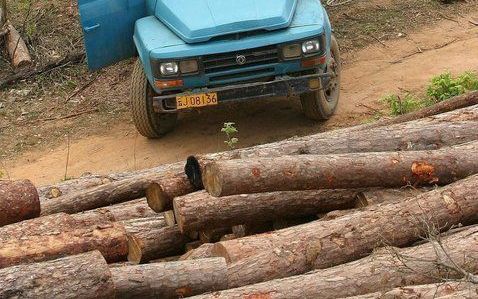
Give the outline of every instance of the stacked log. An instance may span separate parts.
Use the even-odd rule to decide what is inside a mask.
[[[276,232],[216,243],[213,249],[214,255],[224,257],[235,271],[239,280],[233,286],[239,286],[304,273],[315,268],[325,268],[351,261],[370,254],[374,248],[385,242],[394,246],[408,246],[424,235],[423,228],[425,222],[432,223],[443,230],[461,223],[470,223],[478,221],[478,193],[469,191],[478,188],[478,174],[447,186],[398,203],[384,204],[372,207],[328,221],[318,221],[277,231]]]
[[[478,223],[478,163],[475,158],[478,153],[478,105],[438,115],[395,124],[396,120],[381,122],[385,127],[366,125],[217,154],[190,157],[183,172],[181,162],[141,171],[100,176],[90,175],[55,185],[39,188],[39,196],[9,187],[9,196],[0,197],[0,207],[8,219],[0,229],[0,297],[8,297],[10,293],[25,288],[30,297],[176,298],[203,294],[208,298],[331,298],[354,296],[373,298],[401,296],[410,291],[426,298],[432,291],[441,296],[461,296],[464,289],[456,286],[454,281],[478,283],[477,228],[473,224]],[[414,118],[472,104],[478,97],[476,92],[409,117]],[[443,279],[451,282],[448,289],[435,285]],[[63,277],[76,271],[70,285]],[[58,285],[52,286],[54,280],[44,275],[59,276]],[[26,213],[19,216],[10,211]]]
[[[15,181],[6,181],[0,180],[0,226],[9,224],[37,217],[40,215],[40,203],[37,191],[34,185],[29,180]]]
[[[179,175],[165,179],[159,180],[151,183],[146,191],[146,195],[149,206],[156,212],[162,212],[172,208],[173,204],[173,198],[187,194],[195,191],[195,189],[189,181],[185,174],[179,174]]]
[[[227,288],[227,267],[224,258],[210,258],[204,259],[174,262],[158,263],[112,268],[111,271],[116,291],[116,297],[121,298],[181,298],[203,293],[209,291],[219,290]]]
[[[111,299],[115,298],[115,289],[108,266],[101,253],[97,251],[66,257],[50,261],[31,264],[21,265],[0,269],[0,298],[89,298],[93,299],[100,298]]]
[[[374,252],[371,256],[352,262],[326,269],[318,270],[305,274],[274,280],[201,296],[194,298],[260,298],[261,294],[274,294],[273,298],[291,299],[296,298],[338,298],[369,293],[384,290],[390,290],[399,286],[426,284],[440,282],[441,277],[446,277],[450,280],[463,278],[463,274],[458,269],[472,273],[478,273],[478,227],[472,227],[463,231],[444,238],[441,244],[435,241],[414,247],[402,249],[387,247]],[[234,265],[229,265],[228,273],[229,287],[248,284],[239,276],[249,274],[245,272],[236,272]],[[276,253],[283,256],[280,267],[288,263],[293,264],[293,261],[286,261],[287,252]],[[455,270],[446,267],[454,264]],[[250,268],[249,271],[254,271],[261,268]],[[269,262],[263,259],[263,263]]]
[[[158,216],[130,220],[123,222],[128,236],[128,261],[135,263],[139,263],[146,262],[151,260],[179,254],[184,252],[185,246],[190,240],[186,235],[181,234],[177,226],[168,226],[163,216],[159,214]]]
[[[372,299],[395,298],[413,299],[418,298],[428,299],[441,298],[445,296],[455,296],[451,298],[457,298],[458,293],[465,292],[469,299],[478,296],[478,288],[475,284],[468,282],[442,282],[433,284],[402,287],[396,288],[392,290],[384,292],[377,292],[369,294],[350,297],[346,299]]]
[[[203,183],[207,191],[213,196],[223,196],[240,194],[281,191],[352,188],[383,187],[401,187],[409,185],[416,186],[439,184],[445,185],[478,172],[478,142],[471,142],[467,144],[438,150],[376,153],[360,153],[333,155],[315,155],[283,156],[279,158],[258,158],[229,160],[212,162],[206,165],[203,174]]]
[[[174,198],[174,208],[176,220],[181,231],[195,231],[211,228],[231,226],[255,222],[259,219],[263,221],[273,220],[290,217],[297,217],[314,215],[321,211],[327,212],[332,210],[352,208],[356,205],[357,197],[361,190],[313,190],[311,191],[292,191],[236,195],[218,198],[211,195],[205,191],[201,191],[180,197]]]

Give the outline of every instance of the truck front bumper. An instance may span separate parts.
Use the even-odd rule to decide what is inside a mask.
[[[333,77],[334,75],[329,73],[306,75],[298,77],[281,76],[272,81],[266,82],[260,82],[232,85],[214,88],[206,88],[198,89],[182,93],[165,95],[153,97],[153,108],[156,113],[175,113],[179,111],[176,108],[176,97],[200,93],[206,93],[213,92],[217,93],[219,103],[231,101],[236,101],[278,96],[294,96],[320,89],[322,85],[320,79]]]

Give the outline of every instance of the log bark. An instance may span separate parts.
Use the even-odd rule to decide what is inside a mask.
[[[192,186],[187,177],[184,173],[183,173],[176,176],[154,182],[147,188],[146,192],[146,196],[149,206],[156,212],[161,212],[172,209],[173,203],[173,198],[191,193],[195,191],[195,188]]]
[[[13,66],[18,68],[22,68],[28,66],[32,64],[32,60],[27,46],[17,30],[10,24],[7,25],[8,32],[6,36],[6,42],[7,50],[10,56]]]
[[[140,199],[134,200],[123,203],[101,208],[96,209],[77,214],[79,215],[84,214],[103,214],[107,215],[114,221],[124,221],[134,219],[152,217],[158,214],[149,207],[145,198]]]
[[[247,237],[235,240],[221,242],[214,244],[213,255],[225,257],[228,263],[239,263],[238,267],[244,270],[257,269],[252,273],[243,274],[245,278],[249,275],[247,283],[251,283],[304,273],[315,268],[326,268],[361,258],[371,253],[374,249],[384,243],[400,247],[410,245],[424,235],[424,227],[432,224],[436,227],[445,230],[451,226],[463,223],[472,223],[478,221],[478,193],[473,191],[478,188],[478,174],[447,186],[398,203],[381,204],[328,221],[317,221],[265,234]],[[284,265],[290,262],[289,266]]]
[[[179,260],[188,260],[201,259],[213,257],[212,250],[214,246],[214,244],[210,243],[207,243],[203,244],[197,248],[190,251],[189,251],[180,257]]]
[[[67,225],[73,226],[76,222],[70,218],[59,220],[52,217],[50,218],[39,218],[34,220],[42,220],[42,226],[47,229],[39,229],[34,233],[28,232],[18,232],[18,230],[6,227],[12,233],[2,238],[2,243],[0,246],[0,268],[10,267],[14,265],[44,261],[54,259],[68,255],[72,255],[94,250],[99,250],[108,262],[114,262],[122,260],[126,258],[128,247],[126,233],[122,224],[116,223],[108,223],[86,227],[69,228]],[[47,233],[45,234],[38,234],[43,230]],[[63,226],[58,224],[68,224]]]
[[[24,180],[20,181],[0,181],[0,226],[9,224],[37,217],[40,215],[40,203],[37,191],[34,185],[29,180]]]
[[[60,182],[56,184],[43,186],[38,188],[41,202],[57,198],[61,196],[85,190],[91,188],[110,183],[116,181],[110,177],[106,175],[87,175],[79,178],[69,180]]]
[[[91,226],[97,225],[101,226],[110,224],[111,220],[107,215],[94,214],[90,215],[77,214],[71,215],[63,213],[59,213],[53,215],[45,216],[24,221],[0,227],[0,241],[5,242],[12,239],[24,239],[33,236],[57,235],[61,232],[65,232],[81,228],[87,228]]]
[[[443,147],[478,140],[478,134],[475,129],[478,122],[478,106],[473,106],[427,118],[393,125],[386,127],[373,128],[361,131],[353,127],[302,137],[298,137],[278,142],[225,152],[200,156],[193,156],[188,158],[185,170],[193,185],[202,189],[202,173],[206,164],[212,161],[244,158],[265,157],[277,157],[285,155],[312,154],[335,154],[365,152],[379,152],[436,149]],[[473,99],[478,98],[475,93]]]
[[[188,237],[182,234],[177,226],[171,227],[167,225],[163,215],[159,214],[158,216],[131,220],[123,222],[128,235],[128,261],[136,263],[142,263],[151,260],[179,254],[184,252],[185,244],[191,241]]]
[[[460,282],[449,282],[421,285],[416,285],[397,288],[389,291],[379,292],[363,295],[348,297],[345,299],[393,299],[397,298],[408,299],[434,299],[457,294],[458,292],[469,291],[468,296],[478,296],[478,287],[471,283],[459,281]],[[474,297],[467,297],[472,298]]]
[[[115,292],[113,283],[108,266],[101,253],[96,251],[86,253],[45,262],[23,265],[0,269],[0,298],[83,298],[87,299],[106,298],[115,298]]]
[[[377,189],[365,190],[358,193],[357,197],[356,208],[360,208],[386,202],[389,203],[397,201],[403,200],[417,196],[421,194],[433,190],[429,188],[402,188],[400,189]]]
[[[294,191],[248,194],[234,195],[220,198],[214,197],[205,191],[201,191],[180,197],[174,198],[174,211],[179,228],[184,232],[245,224],[250,223],[278,220],[278,219],[314,215],[321,212],[328,212],[334,210],[351,208],[356,205],[357,197],[362,190],[313,190],[311,191]]]
[[[313,155],[285,156],[278,158],[259,158],[218,161],[209,163],[205,168],[203,179],[206,190],[213,196],[217,197],[238,194],[284,191],[326,189],[382,187],[392,188],[410,185],[414,186],[431,185],[444,185],[478,172],[478,142],[477,141],[462,145],[430,151],[356,153],[335,155]]]
[[[181,298],[216,290],[227,288],[227,267],[224,258],[212,258],[197,260],[150,264],[131,266],[116,268],[112,268],[111,271],[116,291],[116,298]]]
[[[162,174],[153,175],[116,181],[74,193],[70,193],[59,197],[54,200],[50,200],[42,202],[41,213],[43,215],[48,215],[61,212],[69,213],[71,214],[119,203],[140,198],[145,196],[145,191],[151,182],[157,179],[157,176],[162,176]]]
[[[163,174],[163,177],[175,177],[184,172],[184,163],[174,163],[172,164],[167,164],[152,168],[129,172],[122,172],[105,175],[91,174],[87,174],[77,178],[55,184],[43,186],[38,188],[41,200],[46,200],[63,196],[106,184],[118,181],[136,178],[137,180],[154,175]]]
[[[330,268],[318,270],[301,275],[278,279],[234,289],[227,290],[194,298],[262,298],[260,295],[275,299],[314,298],[337,298],[365,294],[377,291],[387,291],[400,286],[435,283],[447,279],[461,279],[464,275],[447,267],[455,264],[470,273],[477,273],[478,269],[478,228],[475,226],[456,234],[443,238],[441,242],[444,250],[435,242],[430,242],[419,246],[401,249],[389,247],[375,251],[371,256],[352,262]],[[290,261],[285,258],[286,252],[278,252],[277,255],[282,255],[282,260],[274,257],[266,258],[265,254],[256,256],[256,264],[250,264],[248,268],[240,267],[237,263],[228,266],[229,287],[246,285],[256,280],[251,278],[258,271],[262,272],[261,265],[271,262],[277,268],[289,267],[299,270],[293,265],[300,257]],[[276,270],[270,273],[276,274]]]

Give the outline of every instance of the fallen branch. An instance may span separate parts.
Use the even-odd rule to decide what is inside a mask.
[[[86,54],[82,52],[78,52],[76,53],[72,53],[68,55],[61,59],[51,61],[42,66],[36,68],[20,71],[10,76],[8,76],[4,79],[0,81],[0,89],[2,89],[9,85],[21,80],[25,80],[37,75],[45,73],[57,68],[63,67],[71,63],[78,63],[84,60]]]

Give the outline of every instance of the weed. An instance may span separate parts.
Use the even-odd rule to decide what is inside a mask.
[[[417,98],[410,94],[408,94],[403,97],[396,95],[391,95],[387,96],[382,100],[389,105],[391,114],[395,116],[405,114],[411,112],[420,108],[424,106],[423,101]]]
[[[239,139],[235,137],[233,137],[238,131],[235,126],[235,123],[233,122],[225,122],[221,131],[222,132],[226,134],[227,140],[223,142],[231,149],[234,149],[236,144],[239,142]]]
[[[434,102],[439,102],[450,98],[456,96],[460,95],[466,92],[474,90],[478,90],[478,76],[471,72],[466,72],[454,78],[449,71],[444,73],[439,75],[432,78],[431,83],[427,89],[427,94],[430,99]]]
[[[395,116],[405,114],[421,108],[426,107],[462,94],[471,91],[478,90],[478,76],[472,72],[465,72],[454,78],[450,72],[446,72],[432,78],[430,83],[426,89],[426,97],[420,98],[410,94],[407,94],[403,97],[396,95],[390,95],[383,98],[382,101],[388,104],[390,108],[390,114]]]

